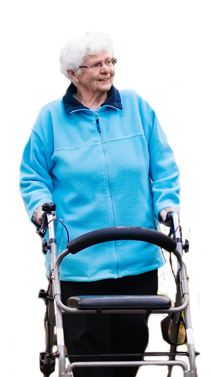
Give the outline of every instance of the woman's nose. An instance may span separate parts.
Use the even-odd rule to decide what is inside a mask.
[[[110,72],[110,71],[109,67],[105,64],[105,62],[102,63],[101,72],[106,72],[106,73]]]

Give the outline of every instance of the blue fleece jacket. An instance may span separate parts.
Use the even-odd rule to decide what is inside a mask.
[[[118,90],[112,87],[107,100],[100,108],[97,114],[84,106],[74,98],[75,87],[71,85],[63,99],[49,103],[41,110],[24,151],[21,167],[21,191],[29,216],[31,220],[35,210],[45,202],[54,201],[57,207],[56,216],[65,223],[72,239],[87,232],[101,228],[116,226],[141,226],[156,230],[158,213],[165,207],[173,207],[179,209],[179,172],[170,146],[154,112],[149,105],[132,90]],[[68,255],[63,261],[60,267],[60,279],[68,281],[91,281],[139,274],[158,268],[164,264],[162,253],[157,246],[137,241],[116,241],[93,246],[75,255]],[[65,249],[67,240],[65,230],[60,223],[55,223],[58,254]],[[47,270],[49,267],[49,255],[47,255]]]

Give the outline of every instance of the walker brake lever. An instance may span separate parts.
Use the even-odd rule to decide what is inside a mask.
[[[43,216],[43,218],[42,223],[40,227],[37,231],[37,232],[40,236],[42,238],[44,237],[47,230],[48,224],[47,219],[47,215],[44,211]]]
[[[166,220],[167,218],[169,225],[171,229],[173,225],[172,212],[168,212],[170,213],[167,213]]]
[[[170,228],[168,236],[171,238],[175,238],[174,224],[173,217],[173,213],[175,212],[168,212],[166,216],[166,224],[164,224]],[[163,222],[161,215],[160,217],[160,213],[158,216],[158,220],[162,223],[162,220]]]
[[[42,209],[44,212],[42,216],[43,218],[42,223],[40,227],[37,231],[37,232],[40,236],[42,238],[44,237],[48,227],[48,223],[47,214],[49,214],[51,212],[55,211],[56,207],[55,203],[51,202],[47,202],[49,203],[45,203],[42,205]]]
[[[171,217],[172,212],[168,212],[170,213],[167,213],[166,218],[166,223],[168,223],[168,225],[166,226],[172,227],[173,223],[172,216]],[[159,213],[158,218],[159,222],[164,223],[162,218],[160,214]]]

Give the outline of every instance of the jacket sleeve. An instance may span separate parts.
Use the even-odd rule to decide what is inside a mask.
[[[151,135],[149,135],[149,168],[154,205],[154,212],[156,217],[158,218],[158,215],[161,210],[167,207],[173,207],[179,211],[179,206],[180,202],[179,195],[180,188],[179,179],[179,170],[172,150],[168,143],[167,138],[159,123],[159,122],[153,110],[151,114]]]
[[[53,185],[51,175],[52,163],[51,158],[49,152],[42,139],[36,131],[37,130],[33,130],[30,137],[28,142],[24,150],[20,171],[20,186],[21,194],[25,204],[26,209],[31,220],[33,216],[34,211],[44,203],[52,201],[52,191]]]

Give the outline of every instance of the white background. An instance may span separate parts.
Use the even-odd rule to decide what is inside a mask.
[[[1,65],[0,75],[1,103],[0,117],[1,121],[1,232],[1,352],[4,375],[28,376],[33,377],[40,376],[38,365],[38,353],[43,350],[44,342],[43,320],[44,310],[44,303],[37,299],[38,290],[46,287],[45,272],[40,240],[36,235],[34,227],[29,221],[19,191],[19,168],[22,152],[40,108],[45,104],[63,95],[69,82],[60,74],[58,56],[61,49],[69,38],[91,31],[97,31],[108,34],[113,38],[118,64],[116,70],[115,86],[119,89],[132,88],[148,101],[155,110],[173,148],[181,173],[181,221],[185,235],[190,233],[191,249],[186,258],[190,280],[192,317],[195,333],[196,349],[201,351],[198,361],[199,376],[208,375],[210,351],[208,339],[211,335],[209,318],[210,276],[210,195],[211,183],[210,166],[211,158],[210,135],[210,105],[211,67],[210,44],[211,29],[210,22],[210,1],[132,0],[84,1],[59,0],[8,1],[0,5]],[[149,369],[139,374],[144,376],[152,375]],[[166,372],[159,369],[160,376],[165,376]]]

